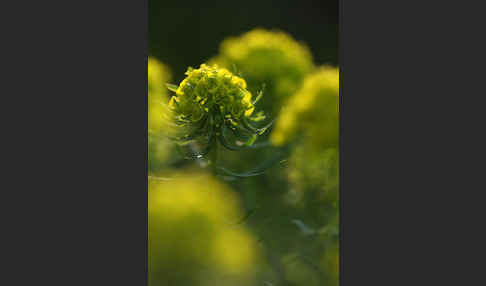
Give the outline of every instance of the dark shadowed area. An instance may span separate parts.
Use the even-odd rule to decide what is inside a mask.
[[[251,0],[242,2],[234,1],[197,1],[193,0],[181,1],[149,0],[149,55],[154,56],[165,62],[171,67],[176,81],[182,80],[187,66],[197,67],[205,60],[217,54],[219,43],[228,36],[237,36],[254,28],[259,27],[270,29],[276,28],[285,31],[290,34],[297,40],[304,42],[309,46],[314,57],[316,64],[338,64],[338,1],[334,0],[292,1],[265,1]]]

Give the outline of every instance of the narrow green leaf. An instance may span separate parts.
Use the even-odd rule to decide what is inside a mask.
[[[263,94],[264,91],[266,86],[265,83],[263,83],[262,88],[258,93],[257,97],[256,98],[252,103],[254,105],[262,98]]]
[[[253,144],[256,140],[257,139],[257,135],[255,134],[243,144],[245,145],[243,146],[249,146],[253,145]]]
[[[250,146],[247,146],[252,149],[256,149],[266,147],[268,147],[272,145],[270,141],[265,141],[261,142],[255,143]]]
[[[265,172],[255,172],[241,173],[237,173],[229,170],[223,167],[219,167],[218,169],[222,171],[228,175],[236,177],[244,178],[247,177],[251,177],[263,174]]]
[[[219,138],[220,143],[227,149],[233,151],[239,151],[243,149],[245,149],[245,147],[241,146],[234,146],[227,142],[226,139],[225,134],[223,133],[218,136]]]
[[[245,216],[236,223],[236,225],[242,224],[244,222],[251,216],[255,213],[255,211],[259,209],[259,207],[255,207],[251,209],[250,209]]]
[[[166,83],[166,86],[170,91],[175,92],[177,91],[178,87],[177,85]]]
[[[315,234],[316,232],[316,231],[305,224],[301,221],[296,219],[293,219],[292,221],[300,230],[304,235],[308,235]]]
[[[254,133],[258,133],[259,131],[259,129],[253,126],[248,122],[246,117],[244,115],[241,121],[242,122],[244,127],[249,130],[250,130],[250,132]]]
[[[259,93],[258,91],[257,98],[256,96],[255,100],[252,101],[252,105],[254,105],[262,98],[263,94],[263,93],[261,90]]]

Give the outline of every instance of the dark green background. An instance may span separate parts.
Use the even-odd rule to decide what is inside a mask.
[[[229,36],[237,36],[256,27],[270,28],[278,28],[291,34],[294,38],[307,44],[311,50],[316,64],[331,64],[336,65],[338,61],[338,1],[257,1],[253,0],[247,1],[179,1],[149,0],[149,43],[149,55],[154,56],[169,65],[173,73],[174,82],[178,84],[184,77],[184,73],[188,66],[198,67],[201,63],[217,53],[219,45],[223,39]]]

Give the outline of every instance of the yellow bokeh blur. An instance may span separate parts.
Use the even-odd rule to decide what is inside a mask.
[[[218,55],[210,60],[210,63],[214,63],[231,70],[237,74],[240,74],[247,81],[249,90],[254,93],[260,90],[264,84],[266,86],[263,98],[259,104],[265,112],[275,115],[285,102],[287,98],[293,94],[301,84],[304,77],[314,69],[313,59],[310,50],[306,45],[295,40],[288,34],[284,32],[276,30],[267,30],[260,28],[256,28],[238,37],[230,37],[226,39],[221,43]]]
[[[210,175],[188,171],[184,174],[180,173],[174,175],[176,179],[165,181],[149,180],[148,207],[149,224],[148,228],[149,238],[149,285],[211,285],[212,278],[222,282],[215,285],[249,285],[253,280],[260,260],[259,255],[259,247],[252,233],[242,225],[238,223],[244,215],[240,207],[237,195],[226,186],[214,179]]]
[[[284,110],[280,114],[276,126],[271,136],[271,141],[276,145],[281,145],[293,139],[305,129],[305,135],[322,147],[337,147],[338,143],[339,117],[339,69],[330,67],[320,67],[317,71],[307,77],[304,81],[303,85],[289,100]]]
[[[171,142],[163,135],[168,133],[172,130],[168,124],[169,120],[163,116],[169,113],[166,105],[168,102],[168,91],[165,84],[171,79],[171,74],[167,66],[153,57],[148,57],[148,129],[150,137],[149,138],[149,165],[153,165],[159,163],[167,161],[171,151]]]
[[[162,116],[168,112],[166,106],[168,102],[168,91],[165,84],[171,80],[171,75],[167,66],[156,59],[149,56],[148,63],[148,128],[150,133],[158,133],[167,131],[168,127],[167,120]]]

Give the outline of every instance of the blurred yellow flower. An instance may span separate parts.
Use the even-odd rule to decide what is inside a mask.
[[[168,102],[168,92],[165,84],[171,79],[171,75],[167,66],[151,56],[148,59],[148,128],[149,134],[154,137],[149,137],[149,166],[154,168],[168,159],[172,150],[170,141],[162,135],[171,133],[171,128],[168,123],[168,119],[164,119],[164,115],[168,115],[168,108],[166,107]]]
[[[211,285],[206,280],[210,277],[220,282],[216,285],[250,285],[258,268],[259,254],[258,246],[253,236],[244,226],[236,223],[244,216],[239,206],[238,197],[231,190],[208,175],[189,172],[170,181],[149,181],[148,210],[149,224],[148,228],[149,238],[149,285]]]
[[[272,143],[276,145],[281,145],[290,141],[298,135],[304,134],[317,145],[324,147],[337,147],[338,143],[339,119],[339,72],[337,68],[325,67],[320,67],[316,72],[306,78],[301,88],[290,98],[286,107],[280,114],[275,128],[272,133],[271,138]]]
[[[166,91],[165,83],[171,79],[171,75],[169,70],[167,66],[156,59],[156,58],[150,57],[148,59],[148,84],[149,92],[154,92],[160,94],[167,94]]]
[[[148,124],[149,132],[154,133],[158,133],[162,131],[165,131],[169,128],[164,119],[163,115],[168,113],[166,106],[168,102],[168,92],[165,84],[171,79],[171,75],[167,66],[160,62],[155,58],[149,57],[148,62]]]
[[[326,67],[320,67],[312,74],[306,77],[302,86],[289,100],[285,109],[281,112],[270,138],[271,142],[276,146],[291,142],[295,142],[288,160],[287,169],[288,177],[292,187],[288,197],[294,202],[299,202],[305,196],[312,200],[318,199],[328,201],[332,208],[336,208],[338,200],[339,180],[339,74],[338,68]]]
[[[241,76],[248,82],[249,90],[255,93],[265,84],[266,86],[265,92],[261,102],[262,109],[266,112],[276,114],[284,102],[300,85],[305,75],[312,71],[314,67],[311,53],[307,46],[294,40],[290,35],[280,31],[271,31],[258,28],[244,34],[239,37],[231,37],[224,40],[220,46],[219,53],[216,57],[210,60],[210,63],[215,63],[230,69],[236,68],[236,73],[241,73]]]

